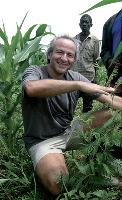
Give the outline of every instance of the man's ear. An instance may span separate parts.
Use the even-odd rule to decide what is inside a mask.
[[[50,60],[52,55],[52,53],[49,53],[47,57],[48,60]]]
[[[75,63],[77,59],[77,55],[75,55],[74,61]]]
[[[92,22],[91,25],[90,23],[91,27],[93,26]]]
[[[50,60],[50,55],[49,56],[48,54],[47,59]]]

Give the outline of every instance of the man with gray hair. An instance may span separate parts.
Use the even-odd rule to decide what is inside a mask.
[[[91,82],[79,73],[71,70],[70,69],[76,58],[77,49],[74,40],[68,36],[55,37],[51,43],[47,55],[49,62],[46,67],[44,66],[31,66],[26,69],[23,75],[22,80],[23,97],[22,100],[22,110],[24,126],[24,132],[25,136],[24,138],[26,147],[31,157],[35,171],[45,188],[53,195],[58,195],[61,191],[60,184],[57,179],[62,175],[67,175],[68,171],[63,152],[73,148],[82,147],[82,142],[79,136],[76,132],[77,129],[82,132],[86,130],[82,125],[73,120],[74,114],[78,99],[88,95],[101,102],[106,103],[114,107],[114,109],[122,109],[122,98],[115,96],[111,96],[111,92],[115,92],[113,88],[106,87],[91,83]],[[103,123],[111,117],[112,113],[106,110],[93,113],[93,121],[90,128],[94,128]],[[97,117],[97,124],[95,120]]]

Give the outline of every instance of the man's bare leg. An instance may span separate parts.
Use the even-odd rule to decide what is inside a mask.
[[[49,153],[40,160],[37,165],[35,170],[37,174],[40,179],[42,184],[44,185],[45,189],[47,189],[51,194],[56,195],[60,194],[60,184],[58,178],[62,175],[66,175],[68,174],[68,170],[66,165],[65,162],[64,156],[63,154],[55,153]]]
[[[91,119],[91,123],[89,125],[85,126],[84,127],[84,132],[89,131],[92,129],[96,128],[102,125],[111,118],[113,117],[111,116],[113,116],[111,111],[108,109],[101,109],[101,110],[93,112],[90,117]]]
[[[58,182],[58,178],[62,175],[66,175],[68,174],[68,170],[65,161],[64,156],[63,154],[55,153],[49,153],[40,160],[37,165],[35,170],[37,174],[41,181],[41,182],[44,186],[51,194],[56,195],[60,194],[61,190],[60,189],[60,183]],[[103,109],[92,113],[91,116],[91,123],[88,127],[88,124],[87,127],[84,127],[84,131],[88,131],[94,128],[96,128],[102,125],[108,120],[112,117],[112,112],[107,109]]]

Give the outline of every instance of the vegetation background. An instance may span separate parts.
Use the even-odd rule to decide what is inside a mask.
[[[43,190],[40,190],[37,180],[35,176],[30,158],[25,149],[23,141],[23,127],[21,113],[21,76],[26,67],[30,65],[46,65],[46,58],[45,47],[39,44],[42,38],[49,34],[55,35],[50,30],[47,24],[35,25],[30,26],[24,35],[23,35],[21,31],[22,26],[28,14],[26,14],[21,24],[17,26],[16,34],[12,38],[9,43],[4,24],[3,23],[3,28],[0,28],[0,37],[3,42],[0,46],[0,199],[3,200],[38,200],[43,199]],[[122,129],[118,128],[121,126],[122,114],[120,111],[113,111],[113,118],[111,119],[99,128],[85,134],[79,133],[83,142],[82,149],[77,151],[67,152],[65,154],[70,173],[68,177],[61,177],[62,189],[62,194],[57,197],[57,200],[77,200],[85,200],[89,199],[96,200],[108,199],[113,200],[122,200],[122,191],[116,183],[115,177],[122,176],[122,160],[114,158],[111,153],[113,145],[122,146]],[[97,67],[98,83],[104,85],[108,84],[106,81],[107,76],[104,65],[102,63],[100,59]],[[82,120],[81,117],[81,111],[82,101],[79,101],[75,115],[78,118],[83,122],[89,124],[90,122],[89,117],[90,113],[82,115]],[[113,0],[104,0],[91,8],[92,9],[111,3],[120,2]],[[102,109],[102,105],[94,103],[94,110]],[[118,53],[122,53],[122,45],[120,44]],[[36,29],[35,36],[31,37],[31,33]],[[112,186],[114,182],[115,186]]]

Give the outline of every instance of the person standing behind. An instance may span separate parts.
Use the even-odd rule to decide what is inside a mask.
[[[105,23],[103,27],[102,44],[101,52],[100,55],[103,62],[107,70],[108,75],[108,79],[109,78],[115,68],[117,69],[117,73],[113,76],[111,81],[110,84],[111,86],[115,86],[115,84],[118,79],[122,79],[122,53],[117,57],[115,61],[112,61],[113,58],[119,45],[122,40],[122,8],[119,12],[109,18]],[[122,86],[121,84],[117,90],[118,95],[121,96],[122,96]]]
[[[80,18],[80,22],[79,25],[82,31],[74,37],[76,39],[78,46],[79,54],[78,52],[77,60],[73,66],[72,70],[77,71],[80,73],[93,83],[95,83],[96,69],[95,71],[96,61],[99,56],[99,39],[90,33],[90,29],[92,26],[92,19],[90,15],[86,14],[85,14]],[[83,101],[83,112],[87,112],[91,110],[93,106],[92,107],[93,100],[90,98],[85,98],[84,96]]]

